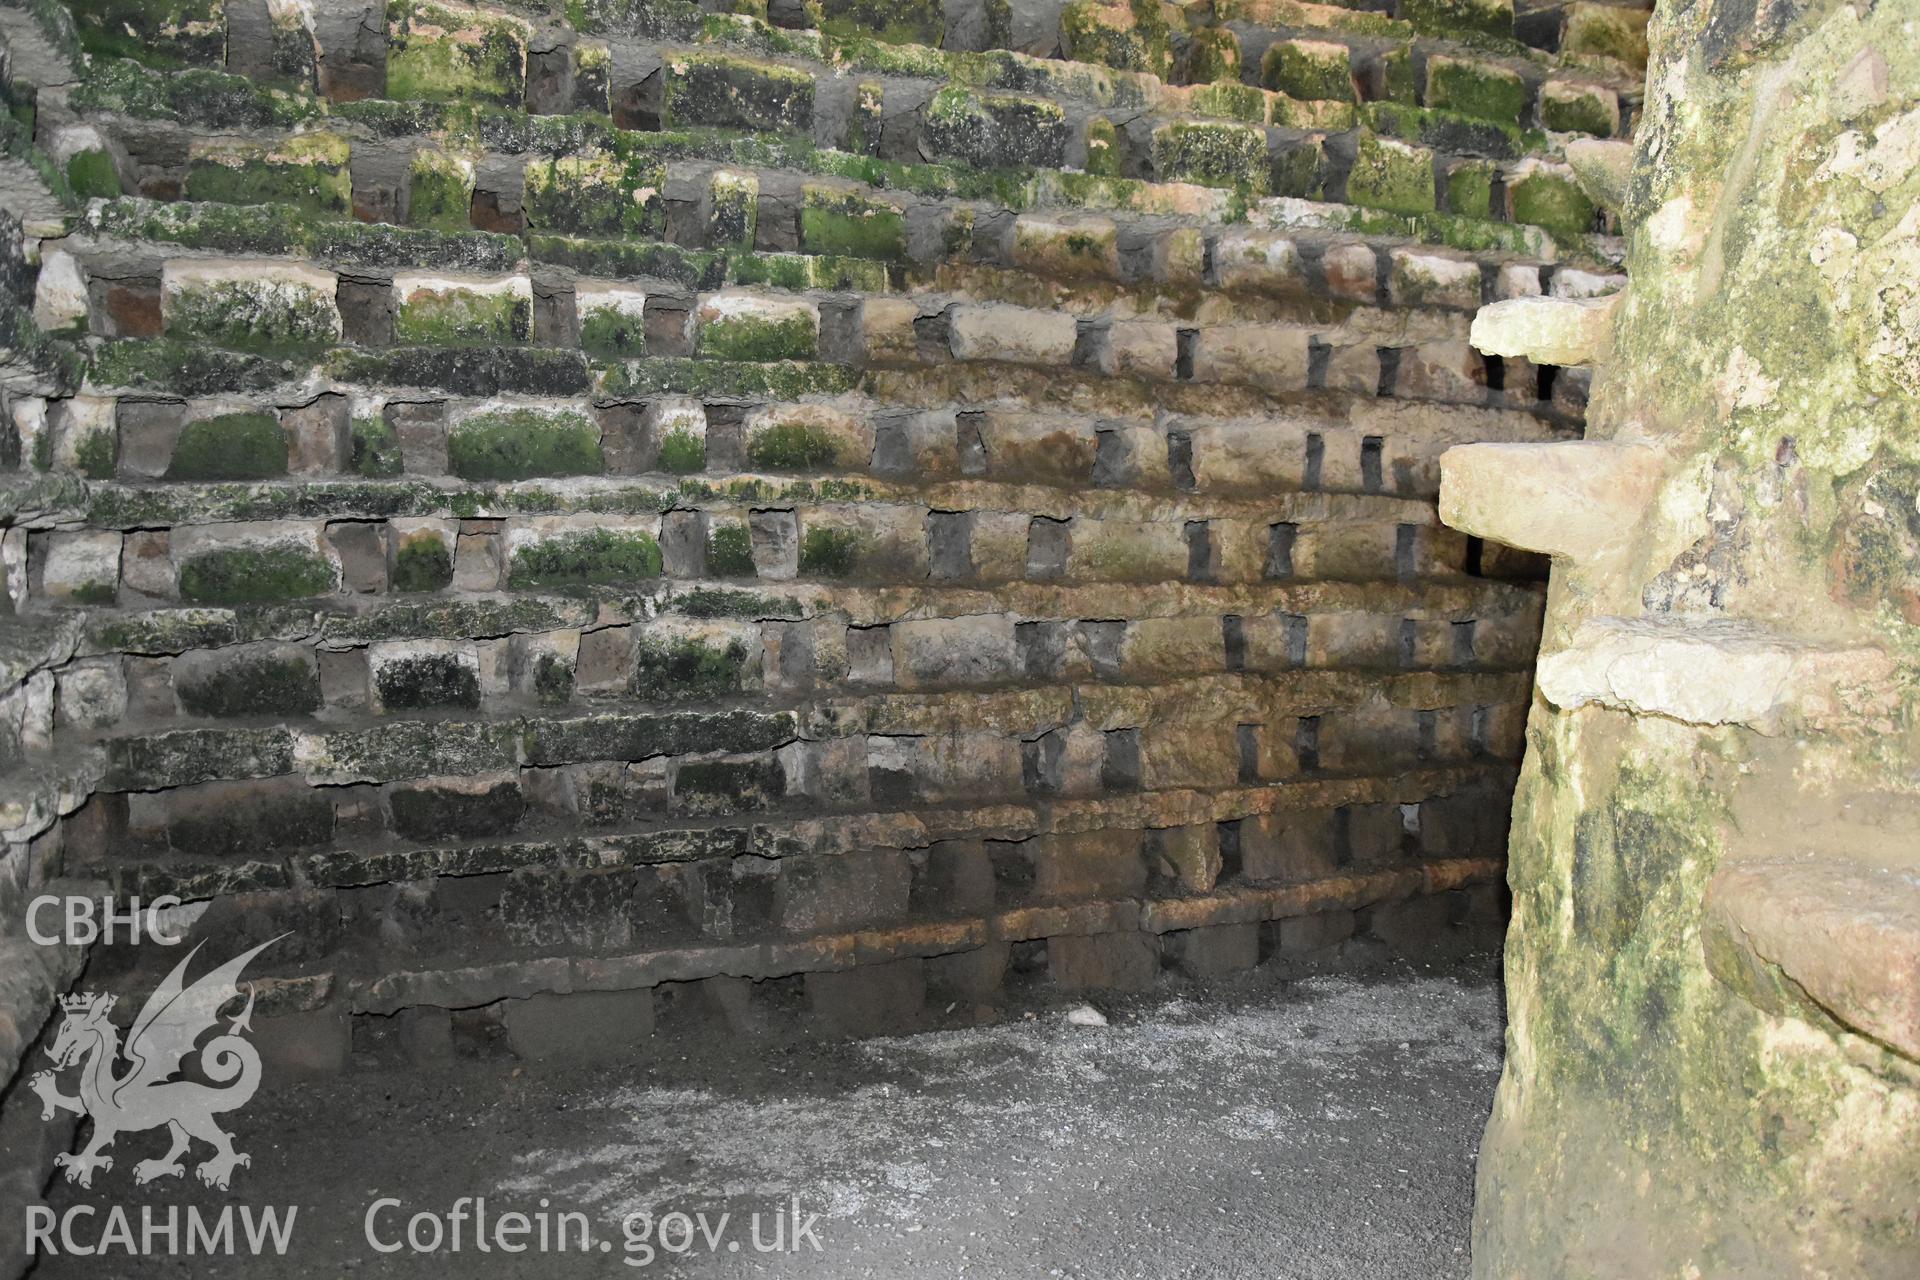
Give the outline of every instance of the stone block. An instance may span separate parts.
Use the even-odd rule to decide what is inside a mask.
[[[952,310],[949,334],[952,354],[960,360],[988,360],[1047,366],[1069,365],[1077,340],[1077,325],[1072,315],[996,304],[962,304]]]
[[[810,360],[817,356],[820,330],[820,311],[815,304],[804,299],[741,293],[724,293],[704,296],[696,312],[696,343],[699,354],[705,357],[749,361]]]
[[[1478,263],[1474,260],[1416,248],[1400,248],[1392,251],[1389,278],[1389,297],[1398,306],[1448,307],[1473,310],[1481,305],[1481,275]]]
[[[1241,383],[1273,391],[1299,390],[1306,387],[1309,363],[1309,335],[1307,331],[1267,325],[1215,325],[1200,329],[1193,346],[1192,377],[1197,382]]]
[[[256,1018],[250,1038],[261,1059],[263,1078],[279,1083],[342,1074],[350,1063],[352,1042],[352,1023],[345,1011],[328,1008]]]
[[[1140,378],[1155,381],[1170,381],[1175,377],[1178,363],[1178,330],[1174,324],[1150,321],[1117,321],[1109,326],[1099,351],[1097,366],[1107,376]]]
[[[858,1036],[891,1034],[915,1029],[925,1017],[926,965],[921,959],[911,958],[861,966],[850,970],[812,972],[804,975],[808,1010],[830,1034]]]
[[[893,624],[889,629],[893,677],[902,689],[989,685],[1013,681],[1017,668],[1013,618],[1004,614],[985,614],[962,618],[913,620]]]
[[[1194,978],[1209,978],[1222,976],[1254,967],[1259,961],[1261,925],[1256,921],[1210,926],[1175,932],[1164,936],[1162,945],[1171,953],[1180,971]]]
[[[46,548],[39,576],[42,593],[52,600],[78,604],[111,605],[118,594],[123,536],[115,530],[96,531],[54,532],[42,535]]]
[[[654,1014],[652,989],[612,991],[543,992],[524,999],[511,999],[501,1003],[501,1017],[512,1052],[525,1060],[591,1063],[613,1063],[626,1060],[640,1052],[653,1033]]]
[[[871,850],[782,858],[775,890],[776,917],[782,930],[800,934],[843,931],[864,926],[892,924],[906,917],[909,898],[910,877],[905,854],[895,850]]]
[[[1301,916],[1285,917],[1275,922],[1276,948],[1283,953],[1295,955],[1320,951],[1342,944],[1355,933],[1357,925],[1354,911],[1341,909]]]
[[[516,15],[442,0],[404,0],[388,6],[387,97],[397,101],[467,102],[509,108],[521,108],[526,93],[527,47],[533,33],[530,23]]]
[[[394,329],[395,341],[403,345],[454,346],[500,346],[525,344],[532,337],[532,293],[530,277],[523,275],[492,276],[444,274],[427,271],[399,271],[393,277]]]
[[[1334,814],[1330,809],[1282,810],[1246,818],[1241,825],[1241,852],[1243,873],[1249,880],[1292,882],[1309,880],[1334,872],[1339,866]]]
[[[646,354],[645,306],[647,294],[643,286],[615,281],[581,279],[575,282],[575,301],[581,348],[592,355],[606,357],[638,357]]]
[[[1137,931],[1086,936],[1055,935],[1046,942],[1051,980],[1064,992],[1111,990],[1136,991],[1151,988],[1161,967],[1156,937]]]
[[[1120,274],[1118,228],[1110,219],[1087,216],[1066,216],[1046,214],[1021,214],[1014,222],[1013,265],[1046,276],[1060,278],[1088,277],[1117,278]]]
[[[1057,168],[1064,163],[1069,132],[1066,113],[1060,104],[1042,97],[1002,93],[984,93],[960,84],[949,84],[937,90],[925,108],[921,139],[934,157],[955,160],[964,165],[985,169],[1018,166]]]
[[[1112,830],[1045,835],[1029,842],[1026,847],[1032,860],[1032,890],[1035,901],[1064,902],[1138,897],[1146,889],[1147,867],[1142,855],[1142,835],[1138,830]]]
[[[1424,148],[1363,132],[1356,146],[1356,154],[1347,179],[1347,198],[1350,203],[1405,214],[1416,214],[1434,211],[1437,202],[1432,152]]]

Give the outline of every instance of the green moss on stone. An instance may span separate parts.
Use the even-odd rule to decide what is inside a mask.
[[[898,207],[887,202],[828,187],[809,186],[804,190],[801,214],[801,244],[807,253],[893,261],[906,257],[907,240],[904,214]]]
[[[1061,13],[1062,46],[1067,57],[1075,61],[1095,63],[1120,70],[1141,71],[1168,79],[1172,68],[1171,34],[1158,0],[1128,0],[1106,3],[1095,0],[1076,0]]]
[[[1268,190],[1270,178],[1266,135],[1262,129],[1236,124],[1175,121],[1157,127],[1152,138],[1154,170],[1160,180],[1236,189],[1252,195],[1265,195]]]
[[[1120,144],[1119,132],[1111,120],[1103,116],[1093,116],[1088,122],[1086,132],[1086,152],[1085,169],[1088,174],[1102,177],[1115,178],[1122,176],[1124,158]]]
[[[426,533],[406,538],[396,550],[389,578],[389,589],[394,592],[405,593],[443,590],[452,583],[454,567],[445,541],[437,535]]]
[[[690,474],[704,470],[706,465],[706,448],[704,436],[683,425],[672,427],[661,440],[658,451],[658,465],[662,470],[675,474]]]
[[[390,710],[435,708],[448,706],[474,708],[480,705],[481,697],[477,673],[471,664],[450,653],[422,653],[407,655],[382,664],[373,680],[382,705]]]
[[[186,424],[178,438],[166,472],[166,479],[189,481],[257,480],[283,476],[288,473],[288,449],[280,424],[272,414],[260,412],[242,412],[201,419]]]
[[[1574,240],[1592,230],[1597,208],[1572,180],[1551,172],[1536,170],[1511,183],[1508,192],[1513,221],[1543,227],[1558,240]]]
[[[709,527],[706,566],[709,576],[726,578],[753,577],[756,571],[752,556],[750,530],[744,521],[713,522]]]
[[[189,286],[172,291],[165,301],[166,335],[175,340],[208,342],[231,350],[278,354],[315,350],[332,345],[339,336],[339,317],[333,300],[315,290],[274,280],[239,278]]]
[[[1188,90],[1187,103],[1192,113],[1262,124],[1267,123],[1273,96],[1259,87],[1240,83],[1220,82],[1193,86]],[[1284,124],[1285,120],[1275,119],[1274,124]]]
[[[455,346],[524,344],[531,336],[531,299],[507,290],[488,292],[453,287],[442,290],[421,290],[397,307],[395,317],[395,341],[404,345]]]
[[[669,128],[699,126],[761,130],[779,133],[805,133],[812,128],[815,86],[811,73],[776,63],[759,62],[718,53],[671,53],[666,58],[663,122]]]
[[[746,396],[793,401],[814,395],[837,395],[861,385],[862,371],[846,365],[806,361],[757,362],[657,356],[621,362],[605,372],[600,392],[611,397],[632,397],[668,393],[708,396]]]
[[[802,575],[835,578],[847,577],[854,571],[867,540],[858,529],[836,526],[816,526],[807,528],[802,536],[799,557],[799,570]]]
[[[94,480],[108,480],[113,477],[117,463],[118,441],[117,433],[107,430],[90,432],[78,445],[74,452],[76,467],[82,475]]]
[[[76,197],[82,200],[118,197],[121,193],[121,183],[111,154],[104,150],[92,149],[75,153],[68,161],[66,167],[67,180]]]
[[[1422,33],[1457,38],[1468,32],[1477,32],[1495,36],[1511,37],[1513,33],[1514,0],[1399,0],[1398,15]]]
[[[323,702],[317,667],[313,663],[291,655],[248,655],[225,663],[197,678],[176,678],[176,692],[182,707],[192,715],[218,719],[229,719],[268,715],[305,715],[318,710]]]
[[[665,185],[666,171],[664,161],[639,153],[593,152],[557,156],[527,165],[525,207],[529,226],[537,231],[575,236],[658,236],[665,231],[665,206],[660,194]]]
[[[509,16],[442,7],[427,0],[391,0],[388,7],[387,98],[397,101],[479,102],[517,108],[525,96],[527,25]]]
[[[646,349],[644,317],[616,306],[607,306],[590,311],[583,316],[580,323],[580,345],[583,350],[596,355],[616,357],[643,356]]]
[[[1006,94],[978,93],[963,85],[948,85],[937,91],[925,109],[924,141],[934,154],[980,168],[1019,166],[1056,167],[1062,163],[1069,134],[1065,113],[1058,104],[1041,98]]]
[[[1237,38],[1232,31],[1219,27],[1209,27],[1193,32],[1186,55],[1187,81],[1193,84],[1203,84],[1215,82],[1239,82],[1241,66],[1241,51]]]
[[[1431,153],[1422,148],[1410,147],[1363,133],[1358,139],[1356,157],[1349,173],[1347,195],[1351,203],[1401,213],[1422,213],[1434,210],[1436,202]]]
[[[1612,135],[1615,130],[1618,112],[1597,91],[1577,92],[1565,90],[1551,95],[1543,94],[1539,104],[1542,127],[1555,132],[1578,132],[1604,138]]]
[[[73,0],[64,6],[71,15],[81,49],[97,58],[131,58],[155,67],[220,64],[226,43],[222,0]]]
[[[738,314],[707,320],[699,325],[698,348],[701,356],[729,360],[760,362],[813,359],[817,352],[817,325],[808,313],[791,312],[774,316]]]
[[[575,684],[575,672],[572,664],[561,655],[550,651],[542,651],[534,658],[533,685],[537,700],[546,705],[565,704],[571,700]]]
[[[1262,80],[1267,87],[1301,100],[1328,100],[1350,102],[1356,99],[1349,56],[1345,46],[1320,47],[1320,42],[1279,41],[1269,47],[1262,61]]]
[[[1319,141],[1308,139],[1281,147],[1276,151],[1272,169],[1272,191],[1273,195],[1318,200],[1324,191],[1324,154]]]
[[[643,633],[635,644],[635,667],[631,690],[635,695],[648,700],[709,700],[740,691],[747,654],[740,640],[731,640],[719,648],[698,637],[655,637]]]
[[[821,17],[820,30],[830,35],[869,35],[886,43],[937,46],[943,42],[945,29],[944,7],[940,0],[819,0]]]
[[[597,474],[604,472],[599,430],[585,414],[569,411],[551,413],[523,407],[474,415],[457,423],[448,435],[449,467],[453,474],[469,480],[507,480]]]
[[[180,567],[179,587],[182,598],[192,603],[230,605],[271,603],[302,599],[330,593],[337,587],[337,574],[331,562],[309,549],[296,545],[277,544],[218,548],[196,555]]]
[[[386,477],[400,474],[403,469],[403,459],[396,433],[383,416],[354,417],[350,425],[351,469],[355,474],[366,477]]]
[[[1457,163],[1447,176],[1448,210],[1454,214],[1478,218],[1490,217],[1493,173],[1493,166],[1487,162],[1475,161],[1462,161]]]
[[[772,470],[810,470],[832,465],[839,461],[840,444],[833,436],[816,426],[799,422],[779,422],[753,434],[747,445],[748,460],[756,467]]]
[[[1525,84],[1519,75],[1496,65],[1451,58],[1435,57],[1428,62],[1426,105],[1478,118],[1516,125],[1524,111],[1526,96]]]
[[[662,557],[656,538],[642,531],[595,529],[556,535],[523,547],[514,554],[508,573],[509,585],[516,588],[538,588],[628,584],[655,578],[661,573]]]
[[[709,206],[707,243],[717,248],[735,247],[751,250],[756,238],[759,189],[757,175],[720,171],[710,177],[708,189]]]
[[[407,219],[410,225],[452,232],[471,230],[471,205],[473,189],[472,168],[458,158],[437,151],[423,150],[415,154],[411,163]]]
[[[348,167],[350,150],[347,140],[338,134],[311,133],[295,135],[272,146],[231,145],[196,156],[189,164],[184,189],[188,200],[244,205],[285,204],[312,213],[347,214],[351,206],[351,181]]]
[[[1398,48],[1382,54],[1378,62],[1379,100],[1414,106],[1417,100],[1417,85],[1410,48]]]

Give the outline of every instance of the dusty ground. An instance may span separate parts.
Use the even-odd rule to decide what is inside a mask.
[[[1271,1277],[1433,1280],[1465,1275],[1473,1157],[1500,1065],[1501,1002],[1490,956],[1447,968],[1285,981],[1267,972],[1100,1004],[1110,1026],[1069,1025],[1059,1004],[1020,1010],[998,1025],[858,1042],[760,1045],[717,1039],[615,1069],[526,1069],[471,1063],[432,1077],[385,1071],[261,1095],[233,1120],[239,1147],[254,1157],[225,1198],[188,1180],[132,1187],[131,1163],[159,1151],[156,1133],[121,1139],[123,1163],[87,1193],[61,1188],[54,1204],[126,1205],[135,1221],[142,1205],[299,1205],[285,1258],[45,1258],[36,1277],[467,1275],[551,1278],[584,1275],[875,1277]],[[376,1253],[363,1232],[368,1205],[385,1196],[403,1202],[376,1219],[382,1241],[403,1241],[412,1213],[446,1214],[461,1196],[485,1196],[488,1215],[579,1210],[592,1221],[588,1252],[476,1254],[468,1225],[457,1257]],[[678,1245],[676,1211],[705,1214],[712,1250],[695,1220],[690,1251],[666,1254],[658,1230]],[[650,1211],[661,1226],[630,1249],[622,1218]],[[761,1253],[779,1219],[797,1252]],[[809,1238],[794,1233],[791,1204],[797,1194],[802,1216],[820,1215]]]

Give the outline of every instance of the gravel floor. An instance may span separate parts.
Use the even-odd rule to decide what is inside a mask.
[[[1061,1004],[1017,1008],[995,1025],[857,1042],[746,1043],[716,1038],[613,1069],[522,1069],[479,1062],[428,1075],[381,1071],[262,1094],[232,1120],[238,1146],[253,1156],[225,1197],[185,1178],[134,1188],[128,1169],[162,1145],[156,1132],[121,1138],[117,1168],[86,1191],[60,1186],[54,1207],[124,1205],[137,1233],[142,1206],[300,1206],[285,1257],[46,1257],[36,1277],[468,1275],[552,1278],[580,1275],[875,1277],[1272,1277],[1434,1280],[1466,1275],[1472,1163],[1500,1065],[1502,1018],[1494,959],[1483,954],[1443,968],[1284,981],[1266,971],[1098,1004],[1109,1025],[1074,1025]],[[476,1253],[468,1220],[457,1256],[446,1253],[451,1208],[462,1197],[485,1197],[489,1233],[513,1210],[527,1214],[535,1247],[539,1215],[579,1210],[594,1235],[583,1253],[576,1223],[566,1252]],[[409,1217],[436,1214],[442,1253],[419,1257],[405,1246]],[[384,1198],[373,1231],[397,1253],[377,1252],[365,1233],[368,1208]],[[768,1253],[779,1221],[787,1250]]]

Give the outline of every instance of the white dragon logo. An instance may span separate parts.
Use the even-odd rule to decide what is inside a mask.
[[[217,1025],[221,1008],[240,995],[236,980],[246,964],[277,937],[251,949],[185,987],[183,977],[199,946],[195,946],[159,985],[132,1024],[123,1050],[118,1029],[108,1019],[117,997],[88,992],[60,998],[65,1016],[48,1054],[55,1066],[36,1073],[28,1082],[43,1102],[43,1120],[67,1110],[93,1120],[92,1137],[83,1151],[56,1156],[69,1181],[89,1188],[95,1169],[112,1170],[113,1159],[104,1153],[120,1134],[167,1126],[172,1145],[164,1157],[139,1161],[133,1172],[136,1184],[182,1175],[191,1138],[212,1145],[214,1154],[197,1165],[195,1175],[208,1186],[226,1190],[236,1166],[250,1165],[249,1155],[235,1151],[231,1137],[215,1123],[214,1116],[243,1107],[256,1092],[262,1071],[257,1050],[240,1034],[251,1029],[254,992],[249,983],[245,1007],[232,1018],[228,1030],[205,1043],[194,1060],[200,1079],[176,1079],[203,1034]],[[59,1093],[57,1072],[81,1062],[77,1097]],[[122,1056],[131,1066],[118,1076],[114,1071]]]

